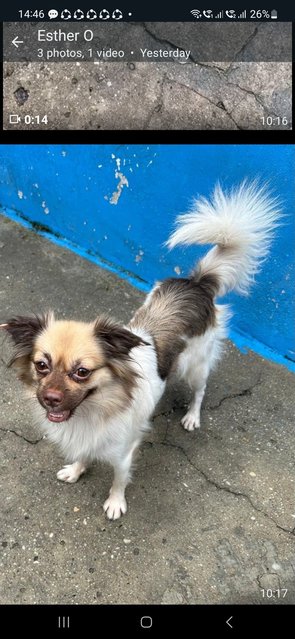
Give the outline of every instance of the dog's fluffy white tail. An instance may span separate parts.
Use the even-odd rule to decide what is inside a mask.
[[[250,183],[245,181],[228,193],[223,192],[219,184],[216,185],[211,201],[202,197],[196,200],[190,213],[177,217],[177,228],[166,243],[170,249],[177,245],[210,244],[216,244],[199,262],[193,275],[199,279],[208,274],[215,275],[219,284],[218,295],[222,295],[231,290],[235,290],[242,294],[246,294],[260,266],[268,251],[280,214],[278,199],[271,196],[266,185],[261,186],[255,181]]]

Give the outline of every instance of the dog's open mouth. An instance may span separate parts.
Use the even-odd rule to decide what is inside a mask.
[[[52,422],[59,423],[68,420],[71,415],[71,411],[69,410],[63,410],[65,411],[55,412],[47,412],[47,418]]]

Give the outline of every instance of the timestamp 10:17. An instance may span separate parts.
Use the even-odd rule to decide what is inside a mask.
[[[286,597],[288,590],[287,588],[273,589],[268,588],[270,589],[260,589],[262,594],[262,597],[268,599],[275,598],[277,599]]]

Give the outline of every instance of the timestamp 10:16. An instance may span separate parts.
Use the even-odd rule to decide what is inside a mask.
[[[281,126],[279,125],[287,126],[288,124],[288,120],[286,116],[281,117],[279,116],[274,116],[268,115],[270,116],[262,116],[261,119],[263,125],[270,126]]]

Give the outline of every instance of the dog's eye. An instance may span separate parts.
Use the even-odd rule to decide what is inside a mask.
[[[43,361],[38,361],[40,362],[35,362],[35,367],[37,371],[37,372],[41,373],[45,373],[49,372],[49,369],[47,363]]]
[[[80,380],[88,378],[91,372],[87,369],[81,367],[77,369],[73,375],[74,379]]]

